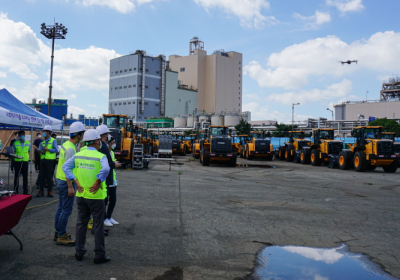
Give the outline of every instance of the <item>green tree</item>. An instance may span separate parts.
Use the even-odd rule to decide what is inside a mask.
[[[189,136],[190,134],[194,134],[193,130],[185,130],[184,132],[184,136]]]
[[[239,123],[235,126],[234,127],[237,133],[237,135],[249,135],[252,129],[252,125],[245,120],[243,119],[241,119]]]
[[[281,123],[282,124],[275,123],[275,127],[278,128],[271,134],[275,137],[286,137],[288,132],[292,130],[292,125],[288,125]],[[297,128],[298,127],[297,125],[293,125],[293,130]]]
[[[396,136],[400,136],[400,124],[398,124],[395,120],[384,118],[380,118],[382,119],[377,119],[371,122],[369,122],[369,126],[382,126],[383,128],[382,130],[385,132],[395,132],[396,134]]]

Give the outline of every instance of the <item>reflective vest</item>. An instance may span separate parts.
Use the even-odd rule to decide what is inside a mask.
[[[110,151],[112,161],[115,162],[116,160],[115,156],[113,151]],[[113,171],[113,181],[115,185],[116,177],[116,173],[114,168]]]
[[[14,143],[15,151],[16,154],[23,157],[23,159],[15,158],[14,161],[29,161],[29,154],[30,142],[28,141],[24,141],[24,143],[21,143],[20,140],[16,140]]]
[[[94,194],[89,191],[89,190],[97,179],[97,175],[100,173],[101,167],[101,160],[105,155],[95,150],[90,150],[86,149],[75,154],[75,167],[73,172],[80,185],[83,187],[84,191],[82,192],[77,191],[76,194],[77,197],[82,197],[88,199],[105,199],[107,196],[106,182],[104,180],[101,184],[101,188]]]
[[[82,146],[84,147],[81,147],[79,151],[83,151],[87,149],[87,146]]]
[[[66,176],[63,170],[62,169],[63,164],[64,166],[65,160],[65,156],[64,156],[66,151],[71,148],[74,150],[74,155],[76,152],[76,147],[72,142],[68,141],[67,141],[61,146],[57,168],[56,178],[61,180],[66,181]]]
[[[53,141],[55,141],[55,139],[53,138],[49,138],[49,141],[45,140],[41,142],[43,148],[44,147],[45,147],[49,149],[54,149],[53,145]],[[41,154],[41,159],[55,160],[56,158],[56,153],[51,153],[48,151],[47,150],[45,154]]]

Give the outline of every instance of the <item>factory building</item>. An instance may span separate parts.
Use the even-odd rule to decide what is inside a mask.
[[[116,58],[110,61],[109,107],[108,113],[113,114],[124,114],[133,120],[134,123],[145,123],[146,119],[153,117],[164,116],[165,112],[165,57],[162,55],[155,57],[147,55],[145,51],[137,51],[132,54]]]
[[[61,120],[65,119],[68,113],[68,100],[66,99],[52,99],[51,110],[51,117]],[[35,98],[33,100],[32,98],[32,103],[26,103],[26,105],[44,114],[48,115],[48,105],[45,101],[39,100]]]
[[[339,121],[367,119],[374,120],[372,119],[383,118],[394,119],[398,121],[400,120],[400,78],[390,78],[388,82],[383,82],[379,100],[365,101],[349,101],[334,105],[335,113],[335,120]]]
[[[165,97],[165,117],[173,117],[179,115],[186,115],[194,112],[197,108],[197,91],[189,88],[187,85],[179,84],[178,79],[178,73],[167,69],[166,74]]]
[[[173,71],[178,72],[178,79],[181,84],[185,85],[190,89],[197,90],[197,107],[198,111],[204,111],[210,114],[223,114],[228,113],[241,114],[242,110],[242,54],[237,52],[226,52],[223,50],[219,50],[210,55],[204,50],[204,43],[195,36],[190,42],[189,55],[185,56],[173,55],[169,56],[169,68]]]

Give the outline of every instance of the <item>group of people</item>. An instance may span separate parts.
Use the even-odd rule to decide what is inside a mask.
[[[47,196],[52,197],[54,167],[58,152],[59,156],[56,172],[58,194],[59,198],[58,205],[55,215],[55,228],[54,239],[57,245],[76,246],[75,259],[81,262],[86,251],[85,247],[87,230],[89,226],[89,221],[93,221],[92,232],[95,237],[95,252],[94,263],[98,264],[110,261],[105,251],[105,233],[104,226],[111,226],[119,224],[112,216],[116,203],[116,191],[118,182],[116,178],[115,168],[120,167],[120,163],[115,159],[113,151],[115,147],[115,140],[110,136],[110,131],[106,125],[101,125],[94,129],[86,129],[82,122],[75,122],[70,125],[69,138],[59,149],[56,141],[51,135],[52,130],[51,126],[45,126],[42,134],[44,138],[36,148],[40,154],[40,160],[38,182],[40,189],[36,197],[43,197],[46,184],[48,189]],[[18,131],[18,139],[13,144],[16,154],[23,158],[15,159],[14,168],[17,180],[22,173],[23,181],[23,193],[28,195],[27,178],[30,149],[30,142],[25,140],[25,131]],[[67,224],[73,209],[75,197],[78,211],[77,215],[76,236],[75,242],[67,230]],[[15,190],[18,194],[18,181],[15,181]]]

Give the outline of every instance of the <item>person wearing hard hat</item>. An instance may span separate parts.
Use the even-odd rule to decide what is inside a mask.
[[[76,184],[77,191],[76,194],[76,200],[78,212],[77,216],[76,237],[75,245],[76,249],[75,257],[77,261],[82,261],[84,255],[87,251],[85,247],[87,227],[91,214],[94,221],[93,229],[95,237],[95,253],[94,264],[102,264],[111,260],[105,253],[104,219],[105,211],[104,199],[106,198],[107,194],[105,181],[110,170],[106,156],[98,151],[102,145],[99,133],[94,129],[88,129],[84,134],[83,140],[87,145],[86,149],[77,153],[64,163],[62,168],[66,176],[68,188],[72,188],[72,182]]]
[[[53,187],[53,178],[54,171],[53,166],[56,159],[56,155],[59,150],[57,143],[55,139],[51,137],[52,127],[48,125],[46,125],[43,130],[42,134],[44,138],[39,147],[41,154],[41,161],[40,165],[39,176],[40,190],[36,196],[39,197],[44,197],[44,186],[47,180],[48,192],[48,197],[53,197],[52,189]]]
[[[14,190],[18,195],[19,189],[19,176],[21,173],[23,180],[23,194],[28,194],[28,168],[30,149],[30,142],[25,140],[25,131],[22,130],[18,132],[18,140],[14,141],[13,145],[15,153],[19,156],[24,158],[14,158],[14,167],[15,171],[14,178]]]
[[[109,186],[114,186],[114,179],[113,177],[114,169],[121,166],[118,161],[113,161],[108,145],[108,141],[111,137],[109,128],[103,124],[96,128],[97,132],[101,135],[102,146],[99,151],[105,155],[106,155],[110,168],[110,172],[107,177],[106,182],[108,199],[105,200],[105,204],[107,205],[110,199],[110,205],[107,210],[107,212],[104,218],[104,225],[110,227],[111,227],[115,224],[119,224],[118,222],[111,218],[112,212],[113,212],[116,200],[116,193],[114,187],[112,190]]]
[[[112,218],[112,214],[115,208],[117,199],[117,194],[116,196],[118,182],[116,176],[115,168],[113,171],[113,184],[111,185],[107,185],[107,198],[105,199],[106,213],[105,221],[104,222],[106,226],[115,225],[119,224],[119,222],[118,222]],[[111,137],[108,142],[108,148],[113,162],[116,162],[115,156],[113,151],[116,147],[116,143],[115,138]]]
[[[70,125],[69,133],[70,139],[61,146],[56,174],[57,182],[57,188],[59,192],[59,196],[58,207],[55,214],[55,234],[54,239],[57,245],[75,246],[75,242],[72,240],[71,235],[67,233],[66,229],[69,217],[71,215],[76,191],[76,186],[73,182],[69,187],[64,171],[62,169],[63,164],[73,156],[76,154],[76,146],[83,138],[85,127],[82,122],[76,121]]]

